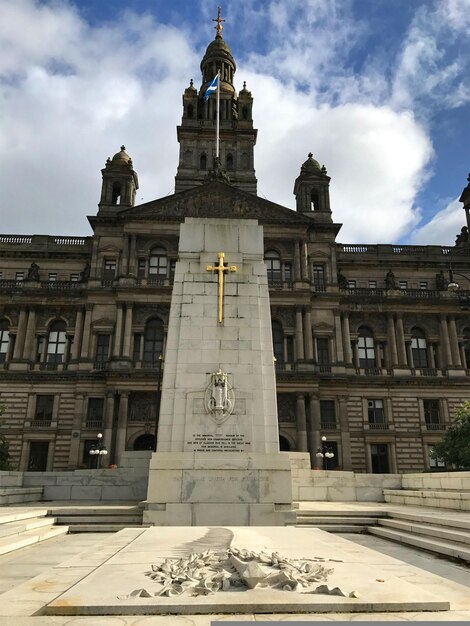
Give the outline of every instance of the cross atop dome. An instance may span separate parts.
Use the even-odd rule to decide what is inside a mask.
[[[221,18],[221,8],[222,7],[218,6],[218,11],[217,18],[213,18],[212,21],[216,22],[216,26],[214,28],[216,31],[216,39],[222,39],[222,37],[221,33],[223,29],[222,22],[225,22],[226,20]]]

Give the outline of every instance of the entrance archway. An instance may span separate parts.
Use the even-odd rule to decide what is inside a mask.
[[[153,451],[155,447],[155,436],[152,434],[143,434],[136,438],[134,442],[133,449],[134,451],[151,450]]]
[[[279,439],[280,451],[290,451],[291,449],[290,443],[287,438],[280,434]]]

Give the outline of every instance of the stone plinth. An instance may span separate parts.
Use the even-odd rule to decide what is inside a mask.
[[[151,458],[147,509],[144,513],[143,522],[162,526],[205,526],[211,524],[231,524],[239,526],[275,526],[295,523],[295,513],[291,508],[292,496],[291,467],[288,454],[238,453],[225,454],[219,453],[157,453]]]

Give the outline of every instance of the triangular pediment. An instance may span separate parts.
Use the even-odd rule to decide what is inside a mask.
[[[119,219],[126,221],[135,220],[150,220],[183,221],[185,217],[248,219],[256,219],[263,223],[284,223],[306,225],[311,223],[309,219],[292,210],[239,189],[221,181],[211,181],[197,187],[121,211],[118,215]]]

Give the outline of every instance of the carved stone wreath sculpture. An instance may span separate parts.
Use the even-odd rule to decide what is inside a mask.
[[[206,389],[204,399],[204,404],[207,414],[218,424],[223,423],[230,415],[233,411],[235,403],[235,397],[233,389],[229,382],[227,373],[220,369],[216,372],[211,374],[211,378],[209,384]]]
[[[176,596],[185,593],[194,596],[206,596],[222,591],[229,591],[259,588],[265,588],[342,596],[347,596],[339,587],[330,588],[325,584],[316,585],[320,582],[325,583],[334,570],[328,566],[328,562],[340,562],[333,559],[326,560],[321,558],[301,560],[296,560],[283,557],[275,552],[270,554],[231,547],[221,552],[207,551],[200,553],[192,553],[187,558],[167,559],[162,563],[152,565],[152,570],[145,573],[159,586],[155,592],[151,592],[146,589],[138,589],[125,596],[117,596],[122,600],[141,597]],[[353,590],[348,597],[360,597]]]

